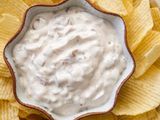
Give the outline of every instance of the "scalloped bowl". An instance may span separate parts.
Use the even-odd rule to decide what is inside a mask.
[[[109,13],[101,10],[97,8],[87,0],[67,0],[55,5],[36,5],[29,8],[26,12],[24,16],[23,23],[19,30],[14,36],[7,44],[4,50],[4,59],[8,66],[13,78],[13,89],[16,100],[22,105],[38,110],[44,113],[51,120],[55,119],[58,120],[72,120],[79,119],[86,116],[96,114],[100,114],[105,113],[111,111],[115,104],[116,99],[119,91],[121,87],[129,77],[133,74],[135,67],[135,63],[131,53],[128,47],[126,39],[126,31],[125,24],[123,20],[120,16],[113,13]],[[109,21],[113,24],[115,28],[119,38],[119,42],[121,43],[123,50],[125,56],[127,60],[127,66],[125,70],[118,81],[113,89],[113,90],[109,99],[104,105],[84,111],[70,116],[60,116],[56,114],[48,112],[46,109],[33,103],[27,99],[24,95],[22,90],[20,88],[19,80],[15,66],[14,61],[13,63],[12,52],[13,48],[21,39],[24,35],[33,17],[37,14],[43,12],[57,11],[71,6],[78,6],[82,7],[88,11],[89,12],[97,16],[105,19]]]

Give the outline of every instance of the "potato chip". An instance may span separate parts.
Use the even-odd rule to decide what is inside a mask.
[[[0,76],[5,77],[10,77],[11,76],[8,68],[5,62],[4,63],[3,54],[3,50],[5,45],[7,41],[1,40],[0,38]]]
[[[101,9],[105,11],[106,11],[119,14],[125,16],[123,15],[127,15],[127,11],[122,1],[120,0],[91,0],[92,4],[93,3]]]
[[[160,105],[156,108],[157,112],[160,112]]]
[[[142,0],[133,0],[133,5],[135,8],[139,6],[141,4]]]
[[[157,7],[157,4],[155,0],[150,0],[151,7]]]
[[[0,55],[0,76],[5,77],[10,77],[11,75],[8,68],[4,62],[5,61],[1,58],[4,56]],[[1,54],[1,53],[0,52],[0,54]]]
[[[149,111],[159,106],[160,102],[160,73],[160,68],[159,70],[156,66],[152,65],[143,76],[142,76],[137,79],[133,78],[135,77],[133,75],[122,88],[118,97],[118,99],[115,108],[113,109],[113,113],[117,115],[136,115],[141,114],[145,112]]]
[[[21,23],[20,22],[18,18],[10,14],[4,13],[0,15],[0,39],[3,40],[7,40],[8,41],[16,32],[20,26]],[[5,45],[5,44],[6,43],[2,44]]]
[[[8,101],[0,100],[0,120],[19,120],[18,113],[19,110],[16,108],[10,105]]]
[[[130,14],[133,10],[133,0],[122,0],[123,3],[126,9],[128,14]]]
[[[121,116],[117,117],[120,118],[117,120],[160,120],[160,116],[156,110],[154,110],[156,109],[152,110],[148,112],[135,116]]]
[[[152,17],[151,15],[149,3],[149,0],[141,0],[140,4],[137,6],[136,7],[133,11],[129,16],[124,17],[125,23],[126,21],[127,33],[127,37],[129,46],[132,52],[133,51],[134,51],[139,44],[148,32],[152,29],[153,25]]]
[[[3,100],[1,99],[6,100],[13,100],[14,99],[12,87],[12,82],[11,78],[4,78],[0,77],[0,99]]]
[[[53,1],[52,0],[23,0],[26,4],[30,6],[35,5],[35,4],[53,4]],[[57,1],[57,0],[56,0]],[[59,0],[58,1],[59,1]]]
[[[127,0],[133,5],[134,0]],[[124,2],[125,0],[122,1]]]
[[[160,1],[158,0],[150,0],[150,3],[152,7],[160,7]]]
[[[86,117],[85,117],[80,120],[117,120],[117,115],[116,117],[113,113],[109,112],[109,113],[98,115],[93,115]]]
[[[44,118],[41,116],[34,114],[32,114],[26,117],[28,118],[25,119],[30,120],[49,120],[45,118]]]
[[[159,114],[160,116],[160,104],[156,109],[156,110]]]
[[[15,100],[10,102],[10,104],[13,106],[19,108],[17,109],[24,111],[22,112],[26,112],[27,116],[31,114],[35,114],[40,115],[43,117],[47,117],[45,115],[37,110],[33,109],[23,106],[16,101]]]
[[[153,29],[159,31],[160,31],[160,12],[159,8],[155,7],[157,8],[152,8],[151,10],[154,23],[154,25]]]
[[[18,116],[21,118],[26,118],[29,114],[26,112],[22,110],[19,110]]]
[[[158,58],[154,64],[159,70],[160,68],[160,58]]]
[[[65,0],[52,0],[52,2],[56,4],[57,3],[59,3]]]
[[[133,53],[136,63],[136,70],[134,74],[136,78],[137,77],[138,77],[145,73],[146,71],[160,56],[160,32],[155,31],[151,31],[142,41],[141,43]]]
[[[12,38],[11,37],[15,34],[18,29],[20,25],[20,22],[18,18],[9,14],[4,13],[0,15],[1,16],[0,19],[0,29],[1,27],[0,32],[0,76],[6,77],[10,77],[10,73],[3,59],[3,50],[8,40]]]
[[[22,119],[31,120],[49,120],[44,118],[40,115],[34,114],[30,114],[22,110],[19,110],[19,115],[18,113],[20,120]]]
[[[0,2],[0,14],[7,13],[11,14],[18,17],[21,21],[22,19],[22,18],[24,14],[24,13],[28,7],[22,0],[3,0],[3,2]]]

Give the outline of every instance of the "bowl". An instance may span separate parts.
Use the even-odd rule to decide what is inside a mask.
[[[54,5],[35,5],[29,8],[25,13],[23,18],[23,22],[20,28],[17,32],[12,38],[6,45],[4,49],[4,59],[11,73],[13,80],[13,89],[14,95],[17,101],[18,102],[22,105],[30,108],[38,110],[43,113],[51,120],[55,119],[58,120],[76,120],[89,115],[100,114],[108,112],[112,110],[115,104],[119,91],[122,86],[129,78],[133,73],[135,69],[135,63],[132,55],[128,47],[126,35],[126,29],[124,21],[121,16],[118,15],[113,13],[106,12],[98,8],[94,5],[89,2],[89,0],[65,0],[67,1],[62,1],[61,3]],[[14,46],[19,42],[24,35],[29,26],[32,19],[36,14],[44,12],[48,12],[52,11],[52,12],[60,10],[72,6],[77,6],[81,7],[85,9],[92,14],[107,20],[111,22],[115,28],[116,31],[118,35],[120,44],[121,44],[123,49],[124,55],[127,59],[126,68],[122,74],[120,78],[115,85],[115,86],[112,91],[111,95],[109,99],[104,105],[94,108],[72,115],[66,117],[57,115],[58,114],[51,113],[49,112],[44,108],[35,104],[31,101],[27,100],[28,99],[24,96],[23,92],[20,87],[19,80],[18,82],[19,79],[14,62],[12,57],[13,55],[12,51],[13,51]]]

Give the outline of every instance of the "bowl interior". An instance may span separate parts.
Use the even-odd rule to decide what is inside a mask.
[[[16,93],[19,100],[24,103],[36,106],[45,110],[45,108],[43,108],[37,105],[32,101],[30,101],[24,96],[23,91],[20,86],[19,84],[17,72],[12,58],[12,51],[14,46],[21,40],[24,35],[26,30],[27,30],[32,19],[35,15],[39,13],[46,12],[55,11],[63,9],[67,7],[74,6],[78,6],[82,7],[88,11],[89,12],[95,15],[103,18],[111,22],[114,26],[118,35],[121,46],[122,44],[124,54],[127,60],[127,67],[121,76],[121,77],[117,82],[112,92],[109,100],[103,105],[96,108],[91,109],[74,115],[65,117],[61,116],[58,115],[53,113],[49,113],[51,116],[57,120],[71,120],[84,114],[101,112],[106,112],[110,110],[114,105],[117,93],[118,92],[120,87],[126,79],[130,76],[133,71],[134,67],[134,62],[126,46],[125,33],[125,26],[123,20],[118,16],[113,15],[104,13],[97,10],[85,0],[69,0],[58,6],[45,6],[41,5],[30,8],[26,15],[26,18],[22,29],[13,39],[6,47],[4,52],[6,52],[4,54],[13,70],[16,80]]]

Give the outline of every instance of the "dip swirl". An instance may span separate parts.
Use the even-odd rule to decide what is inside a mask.
[[[70,115],[89,109],[99,106],[107,102],[116,83],[120,78],[122,73],[125,69],[126,65],[126,62],[121,45],[118,41],[117,33],[111,23],[101,18],[95,16],[89,13],[83,9],[78,7],[73,7],[53,13],[42,13],[35,16],[28,30],[20,42],[14,47],[13,52],[13,58],[18,72],[19,80],[22,89],[27,99],[31,100],[50,111],[60,115]]]

